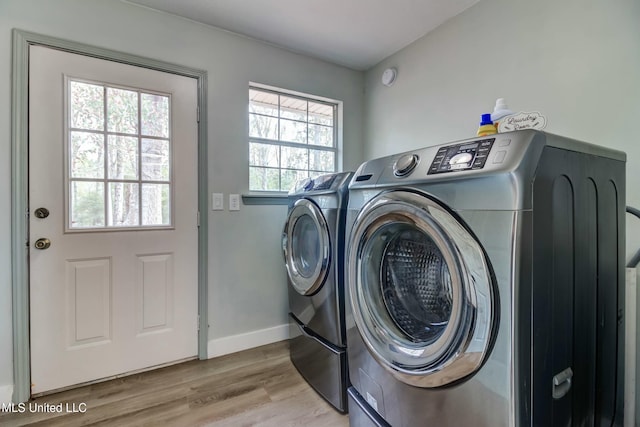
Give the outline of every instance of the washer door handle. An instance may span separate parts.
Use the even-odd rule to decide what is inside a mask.
[[[553,398],[557,400],[565,396],[569,391],[571,387],[572,378],[573,374],[571,367],[570,367],[557,374],[553,377],[552,392]]]

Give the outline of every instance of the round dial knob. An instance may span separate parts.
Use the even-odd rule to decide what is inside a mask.
[[[450,159],[449,164],[451,165],[466,164],[470,162],[474,156],[470,153],[460,153],[455,155]]]
[[[393,168],[394,174],[399,177],[408,175],[417,165],[419,159],[417,155],[413,154],[405,154],[398,158],[394,164]]]

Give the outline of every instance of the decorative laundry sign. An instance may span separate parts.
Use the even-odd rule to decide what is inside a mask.
[[[532,129],[541,130],[545,128],[547,123],[546,117],[538,112],[521,112],[503,117],[499,122],[498,129],[499,133],[527,129]]]

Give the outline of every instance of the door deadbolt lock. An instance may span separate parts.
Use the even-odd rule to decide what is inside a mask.
[[[36,239],[35,245],[34,245],[36,249],[42,250],[47,249],[51,246],[51,241],[47,238],[41,238],[37,240]]]
[[[48,217],[50,213],[49,210],[43,207],[39,207],[41,208],[37,208],[34,213],[36,217],[41,219],[46,218]]]

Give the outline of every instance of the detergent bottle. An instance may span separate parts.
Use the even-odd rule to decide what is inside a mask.
[[[482,114],[480,124],[477,132],[477,136],[485,136],[497,133],[497,130],[491,119],[491,114],[487,113],[488,114]]]
[[[509,115],[514,114],[514,112],[508,109],[508,107],[504,98],[497,98],[493,113],[491,115],[491,119],[493,123],[497,131],[498,129],[500,120]]]

